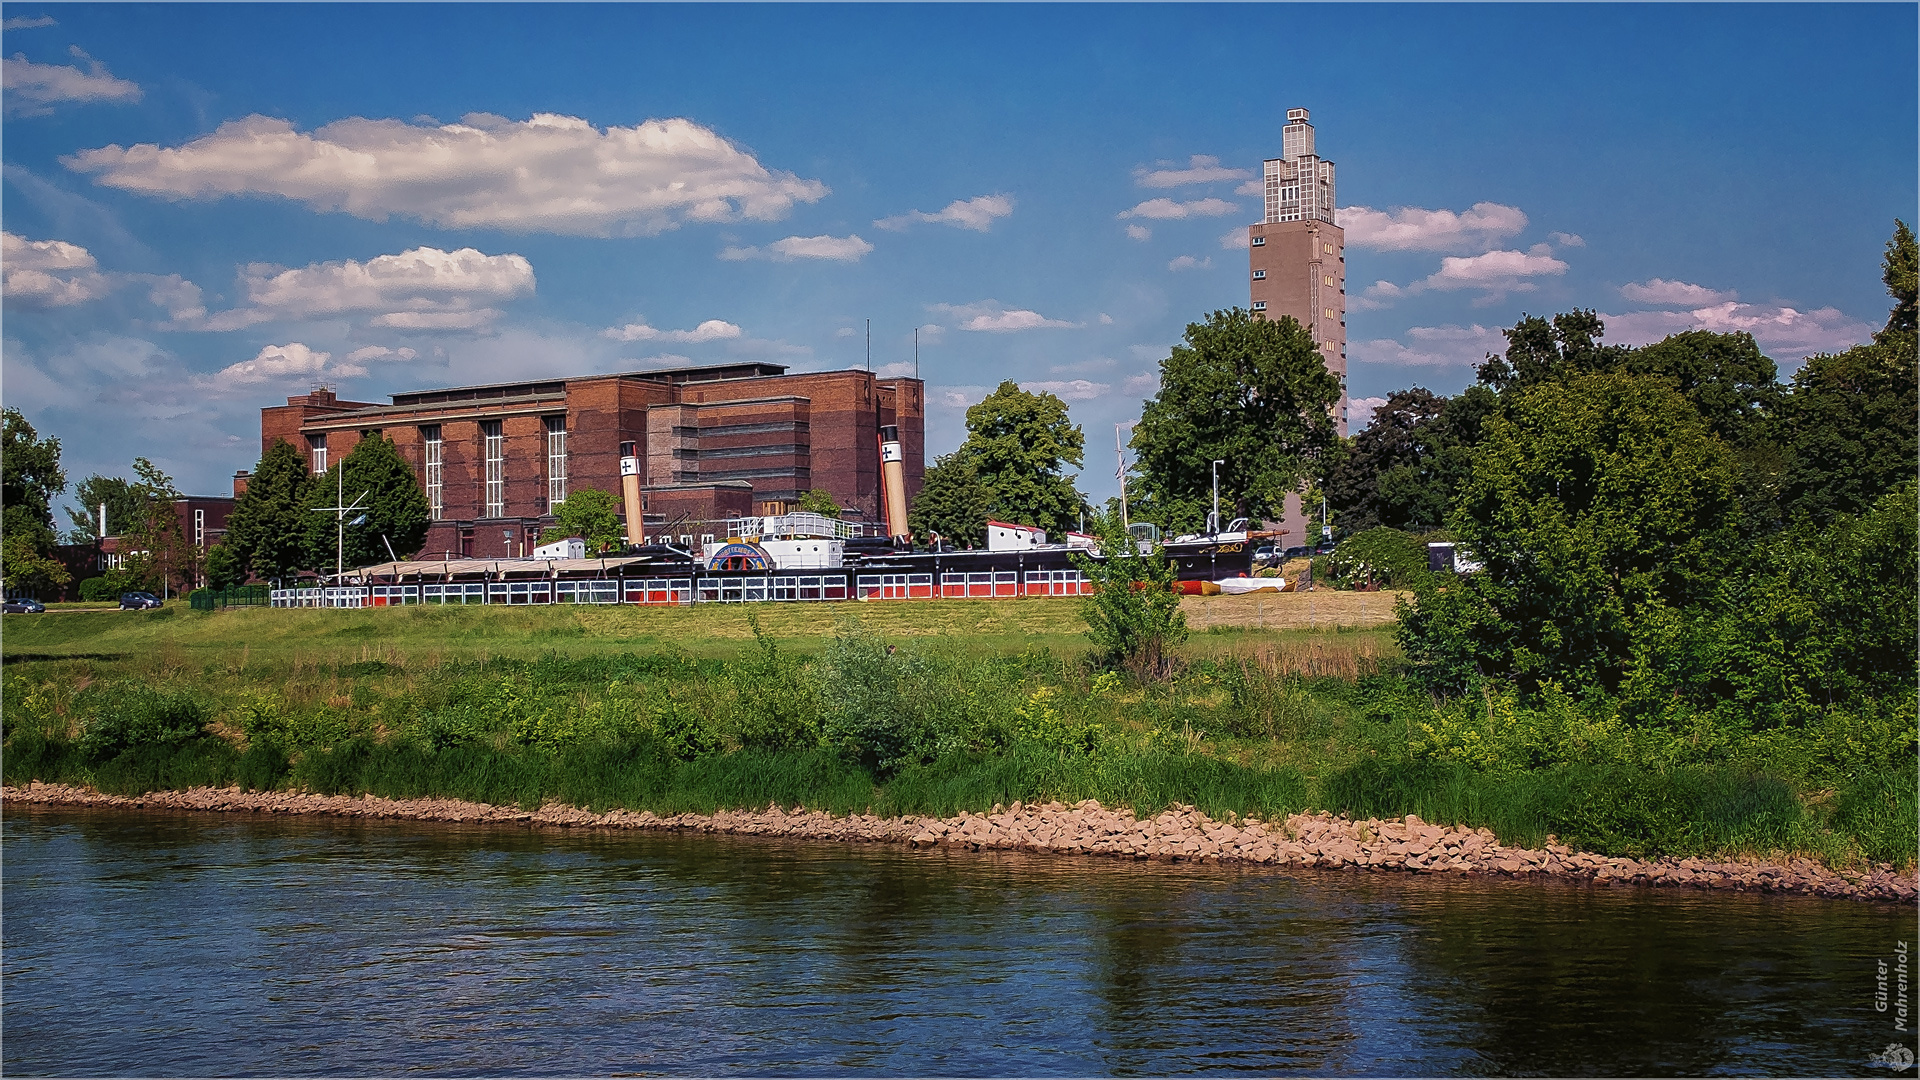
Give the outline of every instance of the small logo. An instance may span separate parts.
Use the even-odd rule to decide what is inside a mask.
[[[1869,1064],[1883,1065],[1899,1070],[1906,1070],[1914,1067],[1916,1060],[1915,1051],[1910,1047],[1897,1043],[1889,1043],[1883,1053],[1870,1055]]]

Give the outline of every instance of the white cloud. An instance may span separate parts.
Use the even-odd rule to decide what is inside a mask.
[[[1103,396],[1112,388],[1109,384],[1092,382],[1084,379],[1060,381],[1029,381],[1020,383],[1021,388],[1030,393],[1050,393],[1066,401],[1087,401]]]
[[[1386,397],[1365,397],[1349,399],[1348,410],[1350,430],[1362,429],[1371,424],[1374,410],[1387,403]]]
[[[162,328],[168,329],[191,328],[204,319],[206,312],[200,287],[178,274],[150,278],[149,302],[166,310],[173,325]]]
[[[1405,207],[1382,211],[1363,206],[1343,208],[1336,214],[1349,246],[1373,250],[1445,251],[1466,248],[1484,248],[1501,239],[1522,232],[1529,220],[1519,208],[1483,201],[1462,212]]]
[[[42,15],[37,17],[23,16],[9,18],[0,23],[0,30],[9,31],[47,27],[57,25],[52,16]]]
[[[717,319],[710,319],[702,322],[692,330],[659,330],[642,322],[630,323],[624,326],[603,331],[601,336],[620,341],[649,341],[654,340],[681,343],[697,343],[727,339],[739,338],[743,332],[741,326]]]
[[[47,308],[69,306],[97,299],[112,290],[114,284],[96,269],[96,261],[87,248],[60,240],[32,241],[6,231],[0,234],[0,292],[7,302],[26,307]]]
[[[597,128],[583,119],[539,112],[524,122],[480,113],[446,125],[350,117],[304,133],[287,121],[256,115],[225,123],[212,133],[171,149],[151,143],[86,150],[62,161],[112,187],[171,199],[262,195],[289,198],[318,211],[339,211],[378,222],[396,214],[446,228],[487,228],[580,235],[652,235],[692,222],[768,221],[783,218],[796,202],[813,203],[829,193],[824,183],[765,168],[754,156],[706,127],[685,119],[650,120],[633,127]]]
[[[1174,220],[1194,217],[1221,216],[1237,212],[1239,208],[1234,204],[1218,198],[1209,198],[1185,202],[1163,197],[1144,201],[1116,216],[1121,219],[1138,218],[1157,220]]]
[[[1263,180],[1255,178],[1236,186],[1234,190],[1236,194],[1251,197],[1264,197],[1265,189]]]
[[[1123,390],[1129,394],[1138,394],[1157,393],[1160,386],[1160,377],[1158,373],[1144,373],[1127,377],[1123,384]]]
[[[206,330],[226,331],[272,321],[373,312],[372,325],[400,329],[470,329],[491,323],[501,312],[480,303],[511,300],[534,291],[535,277],[529,261],[517,254],[487,255],[471,247],[449,252],[423,246],[400,254],[378,256],[363,263],[351,260],[316,264],[290,270],[260,263],[244,268],[240,278],[249,306],[213,314],[205,323]]]
[[[1136,241],[1145,241],[1151,238],[1152,233],[1150,227],[1137,224],[1130,224],[1125,227],[1126,236]]]
[[[856,337],[860,335],[860,331],[852,327],[841,327],[835,331],[834,337],[842,339]]]
[[[503,314],[498,309],[483,307],[468,309],[433,311],[406,311],[381,314],[370,320],[370,326],[391,329],[427,331],[432,330],[473,330],[489,326]]]
[[[358,365],[371,360],[389,360],[401,362],[411,361],[419,355],[416,350],[407,347],[395,348],[369,345],[355,350],[347,354],[345,358],[347,362]]]
[[[79,58],[89,60],[89,71],[83,71],[76,67],[34,63],[20,54],[0,61],[0,90],[4,91],[6,112],[22,116],[38,116],[50,113],[55,103],[138,102],[143,97],[141,88],[135,83],[115,77],[76,48],[72,51]]]
[[[1044,328],[1076,328],[1083,324],[1047,318],[1034,311],[1025,309],[1007,309],[996,300],[985,300],[974,304],[964,305],[935,304],[929,307],[959,320],[958,328],[965,331],[1008,332]]]
[[[631,362],[658,367],[690,366],[692,362],[689,357],[677,354],[663,353]]]
[[[1555,231],[1549,233],[1549,239],[1554,243],[1563,247],[1583,248],[1587,243],[1581,235]]]
[[[935,345],[943,341],[946,328],[940,324],[929,323],[920,326],[920,341],[922,345]]]
[[[1225,250],[1250,250],[1250,238],[1248,232],[1242,228],[1229,231],[1220,238],[1220,247]]]
[[[1645,282],[1625,285],[1620,290],[1623,297],[1634,302],[1671,306],[1700,307],[1737,299],[1737,293],[1733,291],[1718,291],[1698,285],[1675,280],[1671,281],[1655,277]]]
[[[883,378],[894,378],[911,377],[916,374],[916,364],[911,361],[899,361],[885,364],[876,369],[876,374]]]
[[[1441,269],[1421,283],[1425,288],[1444,291],[1471,288],[1483,288],[1502,291],[1520,291],[1532,287],[1524,282],[1527,277],[1563,275],[1569,266],[1553,256],[1548,246],[1540,243],[1528,251],[1496,250],[1469,257],[1445,257]]]
[[[1193,154],[1186,168],[1162,168],[1149,170],[1144,167],[1135,170],[1136,181],[1142,188],[1167,188],[1248,178],[1252,175],[1249,170],[1222,167],[1217,157]]]
[[[1378,310],[1389,306],[1396,299],[1428,291],[1483,290],[1474,302],[1477,307],[1494,302],[1509,293],[1533,291],[1538,286],[1529,278],[1563,275],[1569,266],[1554,256],[1548,244],[1537,244],[1527,251],[1497,250],[1473,256],[1450,256],[1443,259],[1439,270],[1426,278],[1405,286],[1379,280],[1351,299],[1350,308],[1357,311]]]
[[[1099,314],[1097,321],[1102,325],[1112,325],[1116,322],[1111,315],[1103,312]]]
[[[840,238],[823,235],[812,237],[791,236],[774,242],[764,248],[732,246],[723,249],[719,257],[724,260],[733,261],[760,259],[783,262],[801,259],[819,259],[841,261],[856,261],[873,250],[873,246],[856,235]]]
[[[961,386],[930,386],[928,401],[938,407],[952,411],[963,411],[987,397],[990,388],[983,386],[959,385]]]
[[[366,375],[367,369],[359,363],[331,364],[331,353],[312,349],[303,343],[293,342],[285,345],[267,345],[252,359],[230,365],[202,382],[214,389],[228,389],[255,386],[297,378],[311,379],[318,376],[354,377]]]
[[[1728,301],[1685,311],[1644,311],[1602,316],[1608,340],[1630,345],[1648,344],[1672,334],[1692,330],[1705,330],[1723,333],[1744,332],[1751,334],[1769,356],[1798,360],[1815,353],[1840,351],[1870,339],[1875,328],[1830,307],[1804,311],[1784,305],[1757,305]]]
[[[1189,255],[1182,255],[1169,261],[1167,269],[1174,272],[1198,269],[1206,269],[1211,267],[1211,258],[1199,258]]]
[[[1048,370],[1053,374],[1085,374],[1109,370],[1117,366],[1117,361],[1104,357],[1096,357],[1081,361],[1052,365]]]
[[[1500,330],[1475,324],[1466,328],[1451,324],[1437,327],[1411,327],[1405,335],[1413,340],[1411,345],[1392,339],[1378,339],[1355,342],[1350,347],[1350,356],[1358,362],[1406,367],[1460,367],[1477,365],[1490,353],[1504,353],[1506,342]]]
[[[945,224],[981,232],[989,231],[994,220],[1008,216],[1013,212],[1014,204],[1010,196],[995,194],[954,201],[938,212],[930,213],[917,210],[873,221],[876,227],[889,230],[900,231],[915,223]]]

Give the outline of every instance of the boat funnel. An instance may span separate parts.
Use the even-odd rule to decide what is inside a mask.
[[[621,442],[620,447],[620,469],[626,524],[626,538],[629,546],[638,546],[642,543],[644,523],[641,496],[640,465],[635,442]]]
[[[904,486],[904,467],[903,452],[896,426],[888,425],[881,428],[881,458],[888,536],[897,538],[909,536],[908,516]]]

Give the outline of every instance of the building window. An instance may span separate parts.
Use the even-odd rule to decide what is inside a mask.
[[[443,487],[443,448],[441,426],[428,424],[420,429],[424,450],[425,490],[429,504],[430,520],[442,520],[444,516]]]
[[[205,545],[205,509],[194,509],[194,543],[196,547],[204,549]]]
[[[1266,310],[1266,301],[1254,301],[1252,304],[1252,311],[1262,312]]]
[[[1261,236],[1256,236],[1251,238],[1250,243],[1251,246],[1264,246],[1265,242],[1265,238]]]
[[[325,434],[308,436],[311,459],[311,473],[317,475],[327,471],[327,440]]]
[[[1336,318],[1336,312],[1331,308],[1324,308],[1324,317],[1331,319]]]
[[[491,518],[505,517],[504,478],[504,438],[501,420],[481,421],[481,431],[483,436],[485,472],[484,484],[485,516]]]
[[[1334,254],[1336,249],[1330,244],[1323,244],[1323,249],[1325,254]]]
[[[1330,276],[1324,276],[1323,279],[1325,285],[1330,287],[1336,285],[1334,278]]]
[[[567,478],[566,417],[545,417],[545,424],[547,440],[548,506],[550,510],[557,507],[565,500],[567,493]]]
[[[1254,270],[1251,277],[1255,280],[1263,280],[1266,276],[1266,271],[1262,269],[1260,270]]]

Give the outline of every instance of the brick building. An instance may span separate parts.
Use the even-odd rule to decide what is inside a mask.
[[[1289,109],[1282,133],[1283,156],[1263,162],[1264,198],[1263,221],[1249,226],[1249,279],[1251,310],[1273,319],[1289,314],[1312,334],[1329,371],[1339,379],[1340,395],[1332,416],[1341,437],[1348,433],[1347,351],[1344,231],[1336,222],[1335,164],[1316,155],[1314,130],[1307,109]],[[1299,493],[1288,493],[1279,522],[1287,545],[1309,544],[1321,538],[1318,507],[1303,507]]]
[[[1335,164],[1317,156],[1307,109],[1291,109],[1282,132],[1283,157],[1264,161],[1264,220],[1249,227],[1251,309],[1275,319],[1290,314],[1314,336],[1329,369],[1341,382],[1341,396],[1335,416],[1339,434],[1346,435],[1348,426],[1344,230],[1335,223]]]
[[[903,441],[908,499],[918,494],[924,472],[924,384],[915,378],[882,379],[862,369],[787,375],[786,366],[755,362],[416,391],[392,395],[389,404],[348,401],[322,389],[261,410],[262,448],[283,438],[307,453],[312,470],[320,473],[369,433],[389,438],[415,469],[434,519],[421,554],[506,557],[524,554],[569,490],[592,488],[620,495],[620,444],[633,442],[640,462],[646,533],[669,532],[675,522],[717,520],[736,515],[781,513],[809,489],[825,489],[851,517],[881,521],[879,428],[895,424]]]

